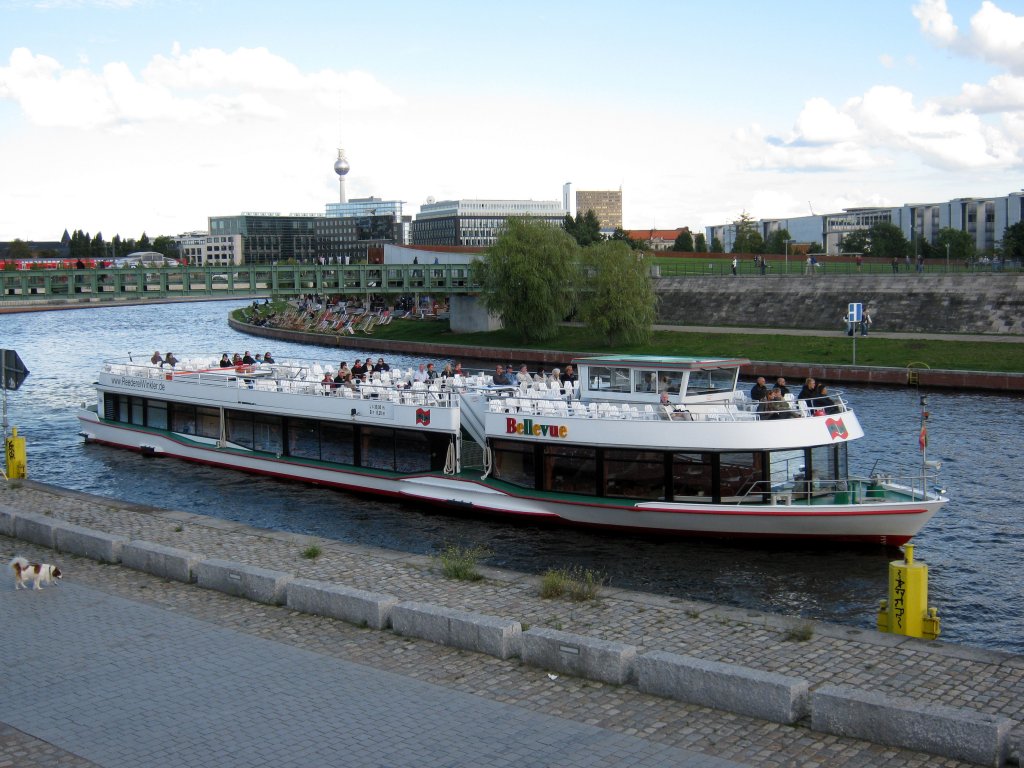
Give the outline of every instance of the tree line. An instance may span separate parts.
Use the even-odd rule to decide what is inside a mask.
[[[123,257],[135,251],[154,251],[175,259],[178,254],[177,242],[171,237],[163,235],[151,240],[144,231],[139,239],[123,239],[117,234],[109,241],[105,241],[101,232],[91,237],[88,232],[78,229],[70,234],[69,249],[69,257],[74,259],[103,261]],[[15,239],[9,245],[7,254],[10,259],[27,259],[37,256],[44,258],[56,258],[60,255],[52,249],[34,253],[29,243],[20,239]]]

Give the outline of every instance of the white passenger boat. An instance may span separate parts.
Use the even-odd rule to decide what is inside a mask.
[[[78,412],[86,441],[350,490],[410,499],[443,507],[618,529],[715,537],[813,538],[899,545],[912,538],[947,500],[935,490],[925,462],[905,478],[879,472],[857,478],[848,472],[848,447],[864,433],[854,412],[839,392],[828,400],[786,401],[767,412],[736,385],[743,359],[600,356],[574,360],[580,378],[575,386],[544,380],[499,387],[485,373],[414,384],[411,370],[376,374],[357,389],[325,387],[321,365],[294,360],[262,367],[216,368],[214,358],[187,358],[174,370],[126,360],[104,362],[97,384],[97,402]],[[670,404],[661,405],[661,392],[668,392]]]

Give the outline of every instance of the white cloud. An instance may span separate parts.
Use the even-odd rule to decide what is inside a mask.
[[[7,67],[0,68],[0,97],[17,102],[30,122],[42,126],[113,126],[151,121],[220,124],[236,119],[287,120],[303,109],[302,104],[312,102],[319,108],[351,111],[399,105],[400,100],[393,92],[367,73],[324,70],[305,75],[290,63],[262,48],[241,48],[231,52],[203,48],[182,54],[177,46],[170,56],[155,56],[138,77],[123,62],[108,63],[98,73],[84,66],[65,68],[57,60],[22,48],[13,50]]]
[[[912,8],[912,13],[919,21],[924,34],[941,44],[948,45],[952,44],[958,37],[958,30],[951,15],[947,9],[945,0],[923,0]]]
[[[879,61],[882,66],[887,69],[892,69],[895,65],[895,60],[892,55],[883,53],[879,55]]]
[[[982,113],[1017,111],[1024,110],[1024,77],[1007,74],[1003,74],[990,79],[985,86],[971,83],[964,84],[960,95],[948,100],[947,105],[953,109],[968,109]]]
[[[1024,75],[1024,16],[1018,16],[1002,10],[989,0],[984,1],[980,10],[971,18],[972,48],[980,53],[985,59],[1005,67],[1020,75]]]

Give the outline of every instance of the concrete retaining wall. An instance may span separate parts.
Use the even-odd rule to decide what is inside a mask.
[[[641,691],[721,710],[729,711],[779,723],[793,724],[807,715],[809,683],[801,679],[774,673],[659,651],[652,651],[637,658],[637,686]]]
[[[817,731],[864,739],[876,743],[901,747],[997,768],[1002,765],[1008,749],[1008,740],[1013,724],[1011,720],[974,711],[923,703],[843,686],[824,686],[811,694],[811,728]]]
[[[522,634],[521,624],[517,621],[479,614],[458,611],[426,603],[409,601],[397,604],[392,609],[390,618],[392,628],[397,634],[425,639],[436,643],[483,653],[499,658],[506,659],[519,654]]]
[[[401,601],[393,596],[370,592],[339,585],[303,579],[295,579],[287,585],[286,604],[288,608],[302,612],[341,620],[359,626],[365,626],[379,630],[388,628],[392,609]]]
[[[60,552],[67,552],[92,559],[101,562],[113,564],[120,563],[122,549],[130,542],[127,537],[119,536],[93,530],[67,523],[61,523],[54,527],[55,545],[56,550]]]
[[[619,685],[626,683],[633,679],[637,652],[636,648],[630,645],[572,634],[545,628],[532,628],[522,635],[522,659],[527,664],[586,678]]]
[[[196,564],[193,569],[198,586],[270,605],[283,605],[286,600],[286,587],[292,578],[290,574],[263,568],[217,559],[205,559]]]
[[[123,547],[121,553],[121,562],[125,566],[164,578],[189,583],[193,580],[193,568],[202,558],[195,554],[187,551],[143,541],[133,540]]]
[[[14,537],[51,549],[55,548],[54,528],[58,521],[53,518],[29,513],[19,513],[14,516],[14,526],[13,533]]]
[[[793,328],[839,330],[849,302],[861,302],[871,314],[875,331],[969,334],[1024,334],[1024,274],[958,274],[940,275],[903,273],[896,275],[822,275],[804,278],[760,277],[672,277],[655,280],[655,289],[659,298],[658,322],[682,325]]]
[[[0,505],[0,535],[14,537],[14,522],[17,515],[16,511],[3,505]]]

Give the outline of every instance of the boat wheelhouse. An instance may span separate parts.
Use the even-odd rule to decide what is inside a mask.
[[[411,371],[378,373],[353,388],[333,385],[319,364],[298,361],[262,366],[214,367],[215,358],[188,358],[175,370],[129,361],[107,361],[97,382],[98,402],[79,413],[85,439],[136,450],[359,491],[420,500],[437,506],[603,527],[697,535],[859,540],[898,545],[910,539],[947,500],[930,488],[934,481],[924,470],[899,478],[878,474],[861,478],[849,474],[848,445],[864,435],[860,422],[841,394],[801,401],[790,397],[767,403],[753,401],[737,384],[743,359],[627,356],[610,355],[577,358],[578,380],[565,382],[538,375],[511,385],[497,385],[486,373],[418,383]]]

